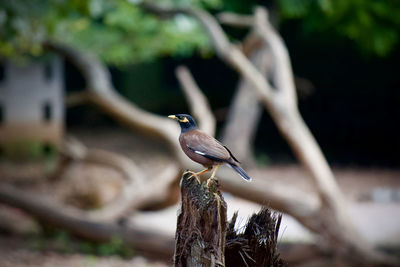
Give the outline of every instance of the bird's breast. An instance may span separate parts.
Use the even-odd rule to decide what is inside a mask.
[[[213,160],[212,160],[204,156],[197,153],[196,153],[188,147],[187,140],[185,137],[186,134],[190,134],[190,132],[186,132],[188,133],[182,133],[179,138],[179,142],[182,149],[185,154],[192,160],[206,167],[210,167],[216,164],[215,163]]]

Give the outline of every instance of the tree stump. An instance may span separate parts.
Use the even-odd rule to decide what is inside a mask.
[[[217,180],[210,180],[208,188],[205,183],[200,184],[194,177],[191,177],[190,171],[183,174],[181,182],[181,210],[178,216],[175,243],[174,266],[178,267],[225,266],[224,259],[225,242],[227,223],[226,204],[219,189]]]
[[[273,214],[266,206],[258,213],[251,216],[243,231],[234,230],[237,214],[232,218],[231,222],[227,222],[227,207],[220,190],[218,180],[211,179],[207,187],[206,182],[200,183],[192,176],[190,172],[184,172],[181,181],[181,209],[178,216],[175,243],[174,267],[190,267],[247,266],[272,266],[276,267],[285,266],[276,251],[281,215]]]

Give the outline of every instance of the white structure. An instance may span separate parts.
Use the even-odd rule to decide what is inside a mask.
[[[63,134],[64,116],[64,101],[63,97],[64,91],[63,70],[62,61],[58,58],[54,57],[49,62],[33,62],[26,65],[17,65],[10,62],[4,62],[0,69],[0,147],[4,147],[13,143],[36,142],[38,141],[43,144],[44,151],[50,145],[59,146],[61,142]]]

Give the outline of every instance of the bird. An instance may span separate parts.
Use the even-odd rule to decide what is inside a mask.
[[[207,181],[207,186],[210,179],[215,179],[215,175],[220,165],[226,164],[231,167],[246,181],[250,181],[253,179],[239,166],[240,162],[235,157],[229,149],[213,137],[198,129],[196,122],[189,114],[178,114],[174,115],[169,115],[168,118],[178,121],[181,129],[179,140],[180,145],[184,153],[192,160],[204,166],[206,169],[193,174],[199,182],[198,176],[211,171],[215,167],[210,177]]]

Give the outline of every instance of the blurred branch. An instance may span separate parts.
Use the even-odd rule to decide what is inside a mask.
[[[163,7],[148,1],[144,1],[138,5],[148,11],[157,14],[169,14],[167,15],[183,13],[195,17],[208,33],[217,54],[246,78],[256,84],[254,87],[258,95],[266,99],[270,99],[274,93],[271,87],[265,80],[262,74],[258,71],[238,48],[230,43],[226,35],[214,17],[207,13],[206,11],[194,8],[177,8]]]
[[[81,105],[88,102],[88,100],[89,96],[87,91],[82,91],[84,92],[78,92],[70,94],[66,96],[66,106],[69,107],[73,107],[79,105]]]
[[[181,13],[189,15],[194,17],[198,19],[198,20],[209,34],[212,41],[216,47],[216,52],[222,55],[228,53],[231,46],[222,29],[216,22],[212,16],[209,13],[197,8],[171,8],[152,3],[151,1],[144,1],[138,4],[138,5],[145,10],[158,15],[162,17],[175,15]]]
[[[269,22],[268,17],[268,13],[265,8],[257,7],[254,16],[236,14],[228,12],[224,12],[217,15],[219,21],[224,24],[237,27],[252,27],[255,33],[262,38],[271,51],[271,54],[273,58],[273,63],[275,70],[272,72],[274,77],[273,78],[276,89],[282,91],[282,94],[286,94],[286,105],[295,105],[297,98],[292,69],[287,49],[282,39]]]
[[[241,77],[233,97],[224,126],[222,136],[223,143],[240,159],[245,166],[256,165],[253,151],[254,141],[256,134],[263,110],[263,108],[254,90],[250,88],[253,85],[246,79]],[[266,47],[260,37],[252,32],[245,38],[241,46],[241,49],[259,71],[266,76],[271,68],[270,51]]]
[[[185,66],[180,66],[174,71],[180,84],[182,89],[184,92],[192,114],[195,116],[199,123],[199,128],[211,135],[214,136],[215,132],[215,127],[216,123],[214,115],[212,113],[209,103],[207,99],[196,83],[188,68]]]
[[[261,7],[255,8],[254,30],[264,41],[266,45],[270,48],[273,61],[274,70],[272,73],[276,88],[286,97],[285,104],[288,108],[294,108],[296,105],[297,99],[294,81],[292,68],[290,60],[287,49],[282,39],[273,28],[268,19],[268,14],[266,9]]]
[[[314,195],[307,195],[303,192],[297,189],[280,185],[274,185],[272,186],[264,180],[256,179],[244,186],[242,181],[239,179],[232,179],[232,176],[228,174],[229,170],[220,170],[218,174],[223,190],[231,193],[236,196],[264,205],[268,204],[273,209],[281,211],[291,215],[308,228],[316,232],[320,231],[316,225],[319,218],[318,212],[321,207],[321,201]]]
[[[75,138],[68,136],[63,144],[62,153],[73,160],[78,160],[96,163],[102,165],[110,166],[121,172],[128,182],[133,183],[142,184],[145,180],[145,176],[141,169],[130,159],[121,155],[112,152],[99,149],[89,149],[82,143]]]
[[[220,23],[228,25],[234,27],[240,27],[249,28],[253,26],[254,24],[254,20],[253,16],[249,15],[242,15],[234,13],[228,12],[224,12],[217,14],[216,17]]]
[[[105,223],[100,223],[80,216],[72,212],[66,207],[58,205],[51,201],[24,191],[18,189],[12,186],[0,184],[0,202],[23,210],[32,215],[40,221],[66,230],[77,236],[99,242],[109,242],[116,238],[121,238],[124,243],[133,247],[140,252],[156,258],[168,259],[172,258],[174,246],[173,237],[152,231],[142,229],[135,226],[120,226],[115,224]]]
[[[63,153],[66,156],[74,160],[90,162],[115,168],[123,174],[127,181],[123,187],[122,192],[119,198],[108,205],[94,211],[86,212],[84,215],[93,220],[102,222],[109,221],[116,221],[122,217],[128,215],[128,212],[133,212],[143,207],[149,207],[153,204],[157,204],[166,200],[170,191],[169,188],[179,176],[180,169],[177,164],[171,163],[167,166],[155,177],[148,179],[140,168],[130,159],[115,153],[98,149],[88,149],[76,139],[68,138],[64,144]]]
[[[88,213],[89,218],[99,221],[105,221],[114,222],[124,217],[128,217],[142,208],[147,208],[159,205],[161,202],[165,202],[168,198],[170,193],[170,188],[178,178],[180,173],[180,169],[178,165],[173,163],[171,163],[166,166],[164,166],[162,171],[155,177],[151,177],[147,182],[140,186],[135,183],[131,183],[123,187],[123,193],[117,200],[99,210],[93,211]]]
[[[179,127],[172,121],[164,117],[147,112],[137,107],[134,103],[130,102],[116,92],[111,82],[110,74],[106,67],[100,62],[96,56],[90,53],[84,53],[69,46],[60,43],[50,42],[45,43],[45,47],[59,53],[64,56],[74,64],[80,71],[85,79],[88,95],[88,100],[102,108],[106,112],[129,127],[142,130],[148,134],[152,134],[160,137],[166,141],[177,155],[183,154],[180,150],[176,149],[175,140],[179,133]]]

